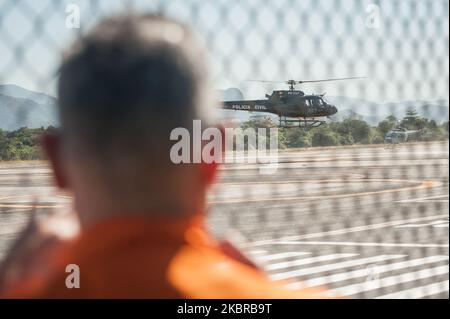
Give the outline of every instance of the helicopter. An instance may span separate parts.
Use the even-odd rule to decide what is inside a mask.
[[[313,94],[307,94],[300,90],[296,90],[295,86],[299,84],[357,79],[366,78],[364,77],[347,77],[345,78],[337,78],[317,80],[296,80],[278,81],[248,80],[253,82],[274,83],[285,83],[289,85],[289,90],[274,90],[271,95],[265,94],[266,99],[248,100],[223,101],[222,109],[253,112],[262,112],[275,114],[279,116],[279,127],[291,127],[295,126],[307,128],[317,127],[327,122],[322,119],[316,119],[319,118],[328,117],[338,112],[337,106],[327,103],[323,98],[324,94],[317,95]]]
[[[408,130],[405,128],[399,126],[399,127],[394,128],[388,132],[385,136],[385,142],[388,144],[398,144],[410,141],[416,139],[422,134],[422,130]]]

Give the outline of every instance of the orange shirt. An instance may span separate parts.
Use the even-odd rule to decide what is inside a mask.
[[[40,263],[41,267],[35,270],[5,293],[6,298],[307,298],[320,291],[314,290],[292,291],[270,281],[263,272],[228,255],[220,247],[203,229],[202,223],[195,219],[140,217],[115,217],[92,226],[84,231],[74,240],[61,244],[46,255]],[[80,270],[80,288],[66,288],[66,266],[70,264],[77,264]]]

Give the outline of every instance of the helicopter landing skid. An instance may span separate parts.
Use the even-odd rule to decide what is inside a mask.
[[[285,117],[280,117],[279,120],[279,126],[287,128],[296,127],[309,129],[310,128],[321,126],[321,125],[326,123],[326,122],[322,120],[308,119],[288,119]]]

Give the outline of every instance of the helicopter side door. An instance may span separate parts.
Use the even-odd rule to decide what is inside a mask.
[[[307,97],[306,99],[305,97],[304,103],[305,105],[304,112],[306,116],[312,116],[316,115],[319,107],[320,109],[320,105],[319,103],[316,99],[311,97]]]

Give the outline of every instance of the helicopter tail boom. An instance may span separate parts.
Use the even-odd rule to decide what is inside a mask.
[[[266,100],[246,100],[244,101],[229,101],[223,102],[222,107],[223,109],[232,110],[242,111],[257,112],[268,112],[273,113],[272,108],[268,105]]]

